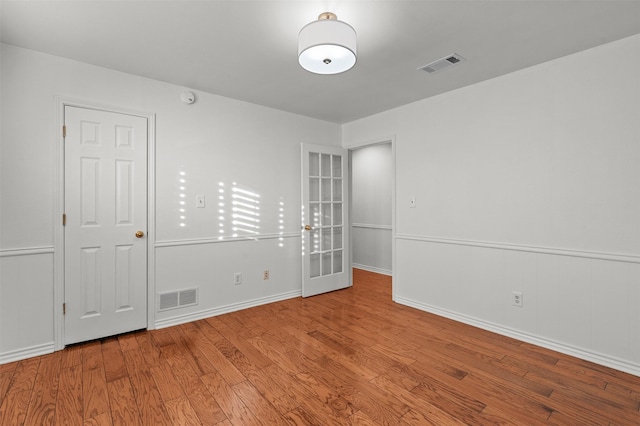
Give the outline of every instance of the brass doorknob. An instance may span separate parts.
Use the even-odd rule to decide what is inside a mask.
[[[142,238],[144,236],[144,232],[142,231],[137,231],[135,234],[136,238]]]
[[[307,232],[308,231],[312,230],[312,227],[309,225],[305,225],[304,228]]]

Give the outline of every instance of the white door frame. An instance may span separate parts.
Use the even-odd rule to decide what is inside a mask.
[[[370,146],[391,143],[392,169],[392,183],[391,188],[392,204],[391,221],[392,233],[391,237],[392,243],[392,300],[396,300],[395,274],[396,272],[396,184],[396,148],[395,135],[384,137],[366,141],[350,142],[343,142],[343,148],[349,150],[349,165],[348,170],[350,181],[350,186],[352,181],[351,177],[352,171],[351,157],[352,151]],[[349,262],[349,268],[351,272],[351,278],[353,275],[352,271],[353,267],[353,232],[350,232],[349,245],[350,249]],[[349,211],[348,224],[351,229],[352,225],[352,219],[351,215],[352,209],[352,201],[353,191],[350,187],[349,196]]]
[[[307,297],[345,288],[352,285],[350,253],[344,253],[350,249],[350,229],[349,196],[348,192],[350,188],[349,177],[348,150],[341,147],[302,143],[301,182],[304,223],[302,225],[303,229],[302,240],[303,244],[307,244],[307,250],[303,250],[302,263],[302,297]],[[322,159],[326,154],[331,157],[340,156],[340,180],[342,191],[340,199],[341,211],[341,223],[340,227],[342,231],[341,258],[342,266],[340,272],[336,272],[332,269],[331,273],[324,275],[324,259],[318,276],[311,277],[310,262],[313,255],[311,244],[311,228],[307,229],[307,226],[320,226],[321,230],[327,228],[323,218],[317,223],[311,216],[310,205],[318,203],[318,208],[321,209],[323,200],[323,187],[317,186],[319,199],[314,202],[310,199],[310,172],[311,168],[310,157],[312,153],[318,154],[318,175],[313,178],[318,180],[318,185],[327,177],[332,182],[329,202],[334,206],[333,184],[335,177],[333,167],[331,167],[329,176],[323,174]],[[331,253],[332,260],[334,251],[333,232],[336,223],[332,220],[330,225],[332,240]],[[320,252],[325,253],[323,241],[320,248]],[[330,210],[333,219],[334,213],[333,206]],[[325,254],[315,253],[323,258]],[[333,166],[333,159],[329,165]]]
[[[59,97],[55,97],[55,104],[57,112],[56,141],[56,161],[54,169],[54,186],[53,191],[55,199],[54,234],[54,284],[53,293],[54,305],[53,309],[54,319],[53,329],[54,345],[54,350],[60,350],[64,348],[64,317],[63,313],[64,293],[64,228],[62,222],[62,216],[64,212],[64,171],[64,139],[62,131],[64,123],[64,112],[66,106],[97,110],[139,116],[147,119],[148,126],[147,169],[147,282],[147,329],[155,329],[155,221],[155,114],[95,103],[88,101]]]

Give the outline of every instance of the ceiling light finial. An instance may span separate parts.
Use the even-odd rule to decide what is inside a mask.
[[[335,74],[350,70],[356,63],[356,44],[357,38],[355,30],[347,23],[337,20],[337,16],[330,12],[324,12],[318,16],[318,20],[308,24],[302,28],[299,34],[298,52],[300,65],[308,71],[319,74]]]
[[[337,20],[337,15],[331,12],[323,12],[325,13],[321,13],[318,17],[318,20],[328,19],[329,20]]]

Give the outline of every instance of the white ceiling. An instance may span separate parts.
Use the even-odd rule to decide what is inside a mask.
[[[183,86],[338,123],[347,122],[618,39],[640,33],[640,1],[540,0],[438,0],[411,1],[393,0],[256,1],[178,0],[174,1],[108,0],[59,1],[1,0],[0,5],[2,42]],[[333,12],[356,29],[358,36],[358,60],[354,68],[346,73],[330,76],[314,75],[303,70],[297,63],[297,36],[300,29],[326,11]],[[455,52],[465,58],[466,62],[434,74],[429,74],[416,68]]]

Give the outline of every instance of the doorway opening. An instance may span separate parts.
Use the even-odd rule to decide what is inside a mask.
[[[395,213],[394,209],[395,191],[395,156],[393,140],[386,140],[381,142],[367,143],[349,148],[349,157],[351,252],[352,280],[387,282],[392,283],[393,278]]]

